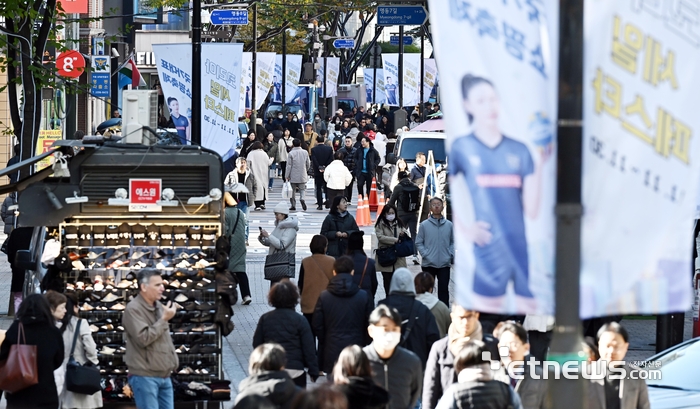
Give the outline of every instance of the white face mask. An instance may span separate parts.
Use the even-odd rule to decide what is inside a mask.
[[[400,342],[401,336],[401,332],[386,332],[383,328],[379,327],[375,327],[373,340],[376,345],[385,350],[391,350],[395,348]]]
[[[386,217],[387,220],[390,221],[394,221],[395,219],[395,214],[387,214]]]
[[[293,121],[296,122],[299,120],[296,118],[294,118]]]
[[[279,114],[278,119],[282,119],[283,117],[284,116],[280,115]]]

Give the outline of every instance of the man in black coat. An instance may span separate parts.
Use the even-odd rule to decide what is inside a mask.
[[[313,315],[312,326],[314,334],[318,337],[318,352],[319,366],[326,374],[330,374],[341,351],[347,346],[356,344],[362,346],[369,345],[370,339],[367,330],[369,323],[369,317],[374,307],[373,298],[365,291],[360,289],[353,279],[354,269],[353,260],[347,256],[342,256],[334,262],[333,276],[326,289],[321,293]]]
[[[326,184],[323,172],[325,171],[325,167],[329,165],[333,160],[333,149],[325,144],[325,138],[322,136],[318,136],[316,140],[317,144],[311,151],[312,168],[314,173],[314,179],[316,192],[317,210],[323,210],[324,195],[327,199]],[[326,208],[330,207],[330,203],[326,203]]]
[[[292,112],[288,112],[286,121],[282,123],[282,127],[286,130],[288,129],[290,131],[290,135],[294,137],[300,132],[302,132],[302,128],[300,123],[298,122],[298,118]]]
[[[346,187],[345,192],[345,196],[350,204],[352,200],[352,190],[353,184],[355,180],[355,157],[357,150],[353,145],[353,138],[350,136],[345,136],[344,141],[344,146],[337,151],[344,153],[343,154],[343,161],[345,165],[353,176],[353,181]]]
[[[370,194],[372,180],[377,166],[381,159],[379,153],[373,146],[370,139],[366,136],[362,136],[360,140],[361,146],[355,153],[355,174],[357,181],[358,194],[363,195],[363,186],[365,186],[366,197],[368,198]]]
[[[440,334],[434,317],[430,310],[420,301],[415,300],[416,294],[414,281],[411,272],[406,268],[397,268],[392,277],[389,296],[378,303],[397,309],[402,318],[402,346],[416,354],[420,358],[423,368],[425,368],[429,352],[434,342],[440,340]]]

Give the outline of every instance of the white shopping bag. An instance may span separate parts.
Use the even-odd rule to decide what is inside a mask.
[[[290,182],[286,181],[283,185],[282,190],[282,198],[285,199],[290,199],[294,197],[294,194],[293,189]]]

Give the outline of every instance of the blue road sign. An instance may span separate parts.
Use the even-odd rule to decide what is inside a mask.
[[[428,16],[427,11],[424,6],[416,5],[383,5],[377,7],[377,25],[383,26],[402,25],[421,25],[425,23]]]
[[[213,10],[210,16],[211,24],[218,25],[248,25],[248,10],[244,9],[238,9],[236,10]]]
[[[334,48],[340,49],[345,48],[354,48],[355,46],[355,40],[351,38],[345,38],[341,39],[334,39],[333,44]]]
[[[406,45],[412,45],[413,43],[413,38],[409,36],[404,36],[403,39],[403,44]],[[390,44],[398,46],[399,44],[399,36],[390,36]]]

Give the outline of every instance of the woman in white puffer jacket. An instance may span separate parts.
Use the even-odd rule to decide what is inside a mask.
[[[338,151],[334,153],[334,159],[325,169],[323,173],[327,188],[327,197],[328,203],[332,203],[333,199],[337,196],[344,196],[345,188],[351,184],[353,180],[353,176],[343,162],[344,156],[342,152]]]

